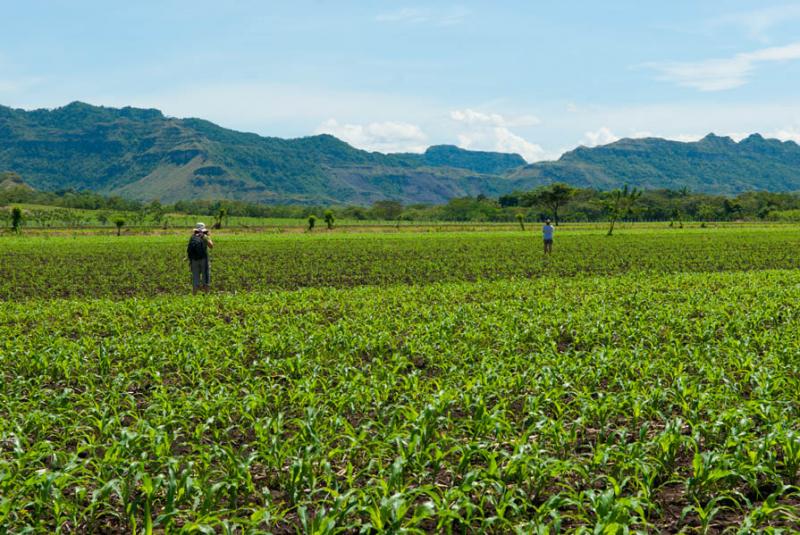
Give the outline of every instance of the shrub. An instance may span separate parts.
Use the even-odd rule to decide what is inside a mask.
[[[335,220],[334,213],[330,210],[326,210],[324,214],[324,220],[327,226],[328,230],[332,230]]]

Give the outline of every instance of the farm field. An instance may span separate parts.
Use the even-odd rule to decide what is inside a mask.
[[[532,232],[509,231],[400,233],[229,234],[214,235],[218,247],[212,253],[212,279],[216,292],[234,292],[311,287],[348,287],[365,285],[418,284],[548,276],[608,275],[635,272],[658,273],[796,268],[800,263],[800,228],[783,226],[755,226],[709,229],[654,229],[640,226],[606,238],[603,229],[578,227],[574,230],[559,231],[555,255],[544,259]],[[186,233],[163,236],[40,236],[2,239],[0,259],[0,299],[23,299],[39,297],[147,297],[159,294],[183,294],[187,293]]]
[[[800,529],[800,271],[800,230],[757,226],[713,229],[627,229],[608,239],[600,228],[558,232],[553,258],[542,258],[539,241],[519,232],[215,235],[211,296],[188,297],[185,236],[105,236],[1,238],[0,248],[0,533],[225,533],[476,532],[499,533],[750,532]]]

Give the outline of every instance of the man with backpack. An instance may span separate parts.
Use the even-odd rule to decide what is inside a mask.
[[[209,260],[208,249],[213,248],[213,243],[209,235],[209,231],[203,223],[197,223],[188,244],[187,251],[187,255],[190,263],[193,285],[192,295],[197,294],[198,288],[207,294],[210,286],[210,264]]]

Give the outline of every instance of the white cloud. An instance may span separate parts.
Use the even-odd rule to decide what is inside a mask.
[[[405,7],[394,11],[378,14],[374,19],[379,22],[390,23],[423,24],[431,24],[441,26],[450,26],[460,24],[471,14],[470,10],[460,6],[453,6],[446,8],[414,7]]]
[[[678,134],[674,135],[663,136],[666,139],[670,139],[676,141],[685,142],[685,143],[698,141],[703,138],[706,134]]]
[[[459,147],[472,150],[483,150],[519,154],[528,162],[534,162],[553,158],[555,156],[548,153],[539,145],[528,141],[522,137],[511,132],[508,128],[501,126],[494,126],[489,128],[474,129],[460,133],[457,137]]]
[[[787,127],[785,128],[765,133],[762,135],[766,138],[771,138],[778,139],[782,141],[793,141],[796,143],[800,144],[800,128],[796,127]]]
[[[524,115],[508,118],[502,115],[495,113],[487,113],[473,110],[468,108],[463,110],[452,110],[450,113],[450,118],[455,121],[472,125],[487,125],[507,127],[533,126],[539,124],[540,120],[535,115]]]
[[[518,153],[528,162],[540,161],[552,157],[541,146],[531,142],[509,129],[513,127],[524,127],[537,125],[541,121],[534,115],[521,115],[509,117],[497,113],[477,111],[469,108],[461,110],[451,110],[449,116],[457,125],[459,129],[457,136],[459,146],[466,149]]]
[[[0,79],[0,94],[6,93],[8,94],[21,93],[31,89],[43,82],[43,78],[31,77],[25,77],[27,78],[5,79]]]
[[[492,124],[496,125],[503,124],[504,119],[500,114],[478,112],[470,109],[464,110],[454,110],[450,112],[450,117],[455,121],[471,124]]]
[[[539,145],[530,142],[518,135],[503,127],[494,127],[495,143],[495,150],[501,152],[508,152],[520,154],[526,161],[531,162],[550,159],[550,155]]]
[[[619,140],[620,138],[613,133],[609,128],[604,126],[596,131],[585,132],[584,137],[581,144],[590,147],[609,144]]]
[[[719,91],[736,88],[746,84],[759,63],[789,61],[800,59],[800,41],[785,46],[771,47],[745,53],[741,53],[729,58],[721,58],[704,60],[695,62],[676,62],[652,63],[647,65],[660,73],[659,79],[672,82],[680,86],[693,88],[702,91]]]
[[[468,9],[458,6],[451,8],[443,14],[438,17],[438,24],[441,26],[451,26],[460,24],[466,20],[470,16],[472,12]]]
[[[423,8],[413,8],[407,7],[395,11],[383,13],[376,16],[376,20],[380,22],[399,22],[422,23],[426,22],[430,20],[430,10]]]
[[[761,132],[760,133],[765,139],[775,139],[783,141],[793,141],[800,144],[800,129],[793,127],[788,127],[780,129]],[[665,136],[665,138],[684,142],[697,142],[708,134],[681,134],[683,135]],[[745,139],[755,132],[745,132],[737,131],[735,132],[725,132],[718,135],[730,138],[737,143]]]
[[[324,133],[333,135],[358,148],[386,153],[397,152],[423,152],[427,147],[426,143],[427,137],[423,131],[417,126],[412,124],[399,122],[374,122],[367,124],[341,124],[334,119],[329,119],[317,128],[315,133],[320,134]]]
[[[392,115],[405,122],[424,126],[429,118],[442,115],[441,106],[422,97],[380,92],[336,90],[305,85],[262,83],[221,83],[204,85],[196,84],[153,93],[115,93],[111,95],[94,93],[89,89],[73,89],[66,99],[62,94],[52,105],[59,106],[76,99],[99,105],[149,107],[160,109],[167,115],[177,117],[199,117],[233,129],[253,132],[268,136],[293,137],[307,135],[327,119],[346,117],[348,122],[362,125],[387,119],[385,110],[392,110]],[[41,99],[34,101],[17,99],[18,104],[24,107],[42,106]]]
[[[710,132],[687,134],[689,133],[669,134],[657,134],[650,131],[637,131],[621,137],[636,139],[656,137],[685,143],[698,141],[705,137]],[[765,139],[777,139],[783,141],[793,141],[800,144],[800,127],[790,126],[782,128],[760,132]],[[587,132],[581,144],[590,147],[609,143],[620,139],[608,129],[604,127],[595,132]],[[727,137],[738,143],[754,133],[745,131],[720,131],[716,135]]]
[[[695,141],[712,132],[722,135],[739,132],[760,133],[787,131],[800,129],[800,103],[795,100],[772,100],[755,102],[708,101],[660,103],[616,106],[593,106],[580,102],[582,112],[578,114],[557,113],[543,117],[547,125],[548,138],[563,143],[579,139],[583,132],[594,129],[599,125],[605,126],[620,137],[631,137],[636,134],[686,141]]]
[[[8,93],[15,92],[20,90],[20,86],[17,82],[9,80],[0,80],[0,93]]]
[[[764,42],[769,41],[769,31],[775,27],[784,24],[800,19],[800,5],[793,5],[772,6],[765,8],[726,15],[711,22],[711,27],[724,26],[734,26],[742,28],[750,38]]]
[[[200,117],[230,128],[286,138],[311,134],[329,118],[337,118],[339,122],[363,127],[388,121],[416,126],[426,135],[425,139],[403,136],[393,143],[385,139],[381,147],[375,142],[353,141],[374,150],[422,150],[428,144],[455,143],[477,150],[514,150],[530,161],[556,158],[565,149],[572,149],[587,131],[594,131],[603,125],[618,137],[651,136],[686,141],[695,141],[712,131],[721,135],[733,132],[758,132],[767,137],[795,140],[800,130],[800,103],[795,98],[753,102],[724,100],[711,102],[705,100],[602,106],[576,100],[577,113],[565,113],[563,102],[540,104],[543,126],[520,127],[508,125],[536,122],[517,118],[526,116],[501,103],[484,107],[452,106],[442,99],[375,91],[347,91],[318,86],[265,83],[233,83],[195,84],[151,92],[132,90],[111,92],[100,84],[58,85],[47,79],[28,91],[0,95],[6,105],[28,109],[61,106],[73,100],[82,100],[97,105],[155,107],[174,117]],[[473,122],[454,120],[450,114],[457,110]],[[376,137],[374,128],[365,131]]]
[[[722,135],[730,138],[737,143],[751,135],[751,133],[747,132],[740,132],[736,131],[738,132],[728,132]]]

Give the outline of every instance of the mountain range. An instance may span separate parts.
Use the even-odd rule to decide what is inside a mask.
[[[225,198],[274,203],[367,204],[388,198],[408,203],[440,203],[454,197],[482,195],[494,196],[556,182],[606,190],[626,184],[647,188],[688,188],[692,191],[727,194],[751,190],[800,191],[800,147],[796,143],[765,139],[757,133],[739,142],[711,134],[696,142],[686,143],[655,138],[625,139],[596,148],[580,147],[563,155],[558,161],[528,164],[517,154],[470,151],[447,145],[432,146],[423,154],[385,154],[360,150],[328,134],[294,139],[267,137],[226,129],[204,120],[170,118],[153,109],[99,107],[76,102],[60,108],[29,111],[0,106],[0,169],[18,172],[30,186],[44,190],[85,189],[142,200],[220,199]]]
[[[685,187],[692,191],[705,193],[732,194],[756,190],[763,190],[779,192],[800,190],[800,147],[795,142],[767,139],[756,133],[736,143],[732,138],[710,134],[695,142],[681,142],[656,138],[623,139],[610,144],[592,148],[580,147],[561,156],[560,160],[529,165],[511,172],[509,177],[522,183],[561,181],[577,186],[606,190],[626,184],[644,189],[664,188],[677,190]]]

